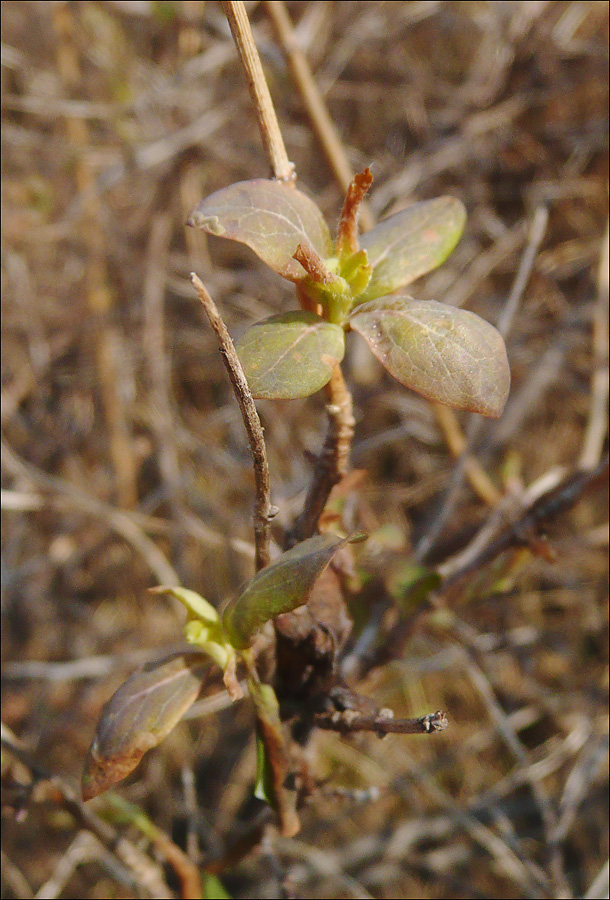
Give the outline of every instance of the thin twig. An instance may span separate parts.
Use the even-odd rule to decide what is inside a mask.
[[[345,734],[360,731],[376,732],[380,737],[390,733],[399,734],[431,734],[443,731],[449,726],[446,714],[440,711],[417,718],[395,718],[382,712],[372,715],[361,715],[348,711],[319,714],[315,716],[314,723],[318,728],[340,732]]]
[[[25,875],[3,850],[0,850],[0,870],[3,883],[14,896],[18,900],[34,900],[35,895]]]
[[[100,864],[105,857],[108,866],[108,854],[104,847],[94,835],[87,831],[82,830],[77,832],[75,837],[57,860],[49,877],[38,889],[36,893],[36,900],[55,900],[61,896],[71,878],[79,867],[95,863]],[[169,897],[169,891],[163,895]]]
[[[529,546],[534,552],[545,547],[538,535],[546,524],[572,507],[593,484],[607,477],[608,461],[607,456],[595,469],[588,472],[576,471],[567,475],[561,470],[552,470],[532,485],[518,503],[509,494],[491,512],[487,520],[464,550],[437,566],[436,571],[442,578],[441,593],[469,574],[475,572],[505,551]],[[403,657],[408,639],[418,627],[422,617],[439,604],[439,596],[433,592],[411,616],[401,618],[371,655],[355,661],[359,676],[389,661]]]
[[[311,121],[312,125],[338,183],[345,193],[348,189],[354,174],[337,131],[314,79],[307,59],[298,45],[292,24],[284,3],[279,0],[266,0],[265,7],[272,21],[281,44],[286,54],[293,78]],[[374,217],[367,204],[363,203],[359,209],[361,224],[365,231],[371,229],[375,223]]]
[[[435,415],[451,454],[459,462],[460,470],[458,490],[461,486],[463,474],[465,475],[476,494],[488,505],[493,507],[498,503],[502,495],[476,458],[468,454],[469,446],[472,442],[464,433],[453,409],[434,402],[433,406]]]
[[[253,544],[242,539],[229,537],[213,529],[187,510],[182,511],[179,525],[173,522],[133,510],[119,512],[124,520],[130,520],[144,532],[159,535],[169,535],[174,538],[184,539],[185,534],[197,542],[207,547],[222,548],[228,546],[238,554],[249,560],[254,559],[255,549]],[[68,497],[46,495],[41,492],[0,489],[0,509],[21,512],[35,511],[40,509],[51,508],[61,510],[72,510],[76,504]],[[107,507],[108,513],[114,508]]]
[[[294,164],[289,161],[268,87],[266,81],[244,4],[241,0],[223,0],[222,5],[228,20],[234,40],[247,78],[248,87],[257,119],[264,147],[271,164],[274,177],[282,182],[291,182],[295,181]]]
[[[585,900],[597,900],[602,897],[607,897],[609,893],[610,883],[610,861],[607,860],[600,869],[590,886],[585,895]]]
[[[478,534],[471,544],[455,557],[446,560],[437,570],[443,577],[443,588],[445,589],[469,573],[477,570],[507,550],[527,546],[537,547],[536,539],[542,527],[562,513],[567,511],[578,502],[586,490],[596,483],[608,477],[609,460],[607,455],[595,468],[587,471],[576,470],[568,475],[532,502],[524,509],[519,517],[499,533],[494,535],[481,546]]]
[[[225,366],[241,411],[251,448],[256,489],[256,501],[254,513],[254,529],[256,552],[256,567],[257,571],[265,567],[270,561],[269,537],[271,520],[274,513],[270,500],[270,479],[263,431],[256,407],[240,362],[227,329],[214,302],[201,281],[195,273],[191,273],[191,281],[197,292],[211,326],[217,337]]]
[[[102,679],[117,671],[134,669],[159,658],[159,646],[152,650],[138,650],[118,655],[96,655],[60,662],[41,660],[18,660],[5,663],[1,677],[6,681],[23,681],[40,679],[52,684],[63,683],[85,679]],[[166,645],[163,649],[168,654],[184,650],[184,642]]]
[[[405,798],[406,802],[412,804],[412,797],[406,789],[409,781],[414,781],[420,790],[439,807],[446,810],[450,816],[453,824],[464,830],[476,844],[485,850],[498,867],[522,889],[527,890],[530,897],[539,897],[550,896],[547,892],[548,885],[543,874],[539,874],[535,867],[514,848],[509,837],[482,822],[479,816],[468,808],[464,808],[443,788],[439,779],[431,776],[429,770],[419,766],[407,755],[404,759],[404,775],[399,776],[391,785],[394,791]]]
[[[497,324],[497,328],[503,337],[506,338],[511,328],[535,263],[536,258],[547,228],[549,214],[547,206],[541,205],[535,209],[531,223],[526,247],[520,261],[517,273],[510,292]]]

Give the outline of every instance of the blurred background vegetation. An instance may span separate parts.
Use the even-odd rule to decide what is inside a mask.
[[[293,305],[288,286],[243,249],[184,228],[187,215],[203,196],[234,181],[270,175],[221,5],[211,2],[9,2],[2,2],[2,579],[3,723],[23,754],[3,754],[3,897],[193,897],[183,880],[189,864],[213,866],[232,897],[511,898],[608,897],[607,740],[607,492],[603,479],[545,526],[548,541],[487,561],[443,591],[437,609],[420,615],[411,601],[401,656],[368,674],[358,687],[402,716],[446,709],[451,727],[433,738],[317,733],[307,749],[312,775],[323,783],[304,811],[302,834],[288,842],[271,831],[250,854],[225,855],[261,812],[251,796],[255,757],[251,712],[245,703],[229,707],[213,673],[205,699],[117,792],[149,818],[140,822],[102,797],[87,807],[132,843],[132,864],[91,831],[65,797],[77,783],[102,705],[133,669],[179,644],[183,616],[169,600],[145,591],[174,575],[218,606],[252,573],[251,515],[253,484],[246,438],[221,360],[187,277],[195,269],[204,280],[235,336],[253,321]],[[371,533],[372,584],[401,579],[414,559],[454,570],[476,541],[495,535],[537,496],[577,469],[595,470],[606,451],[608,279],[608,4],[604,2],[323,2],[286,4],[354,170],[372,166],[372,212],[380,218],[413,201],[449,193],[464,200],[469,216],[464,236],[445,266],[413,286],[413,295],[466,306],[496,323],[512,290],[517,309],[507,340],[514,384],[503,418],[475,426],[466,414],[451,420],[393,381],[353,339],[346,362],[358,414],[353,466],[367,473],[349,499],[351,518]],[[314,197],[330,222],[337,220],[343,197],[315,136],[263,3],[247,4],[298,185]],[[261,403],[280,527],[298,513],[325,426],[322,400]],[[392,617],[369,588],[358,626]],[[465,430],[474,464],[458,459]],[[59,796],[50,791],[44,773],[62,777]]]

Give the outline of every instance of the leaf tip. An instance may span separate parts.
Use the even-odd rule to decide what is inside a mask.
[[[347,543],[352,544],[360,543],[366,541],[369,536],[367,532],[361,531],[357,531],[348,536]]]
[[[100,756],[97,735],[93,741],[87,755],[81,782],[81,796],[85,802],[99,795],[118,782],[134,768],[136,763],[126,770],[124,766],[114,767],[106,760]]]

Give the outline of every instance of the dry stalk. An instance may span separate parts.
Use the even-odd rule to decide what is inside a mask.
[[[269,536],[270,522],[275,513],[270,501],[270,479],[263,430],[244,372],[225,324],[213,300],[196,274],[192,272],[191,281],[197,292],[212,328],[217,337],[225,365],[242,414],[252,453],[256,492],[256,503],[254,513],[254,525],[257,571],[265,567],[270,561]]]
[[[264,74],[244,4],[241,0],[226,0],[222,3],[246,76],[249,90],[265,150],[269,159],[274,177],[280,181],[292,183],[295,179],[294,164],[289,161],[271,97]]]

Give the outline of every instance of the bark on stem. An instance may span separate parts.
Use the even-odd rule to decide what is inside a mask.
[[[295,522],[287,538],[286,546],[291,546],[309,537],[315,533],[319,519],[325,507],[332,489],[346,473],[348,468],[350,450],[355,424],[352,397],[345,383],[340,365],[336,363],[330,381],[325,389],[328,399],[326,409],[328,417],[328,429],[322,452],[317,459],[312,480],[303,510]]]
[[[318,728],[346,733],[361,731],[374,731],[381,737],[388,733],[403,734],[430,734],[444,731],[448,724],[446,714],[440,711],[417,718],[395,719],[391,716],[382,713],[375,715],[358,715],[349,710],[343,713],[319,714],[314,718],[314,723]]]
[[[270,161],[274,177],[279,181],[290,182],[295,181],[294,164],[289,161],[270,94],[245,8],[244,3],[231,0],[223,0],[222,4],[245,72],[249,90],[265,150]]]

